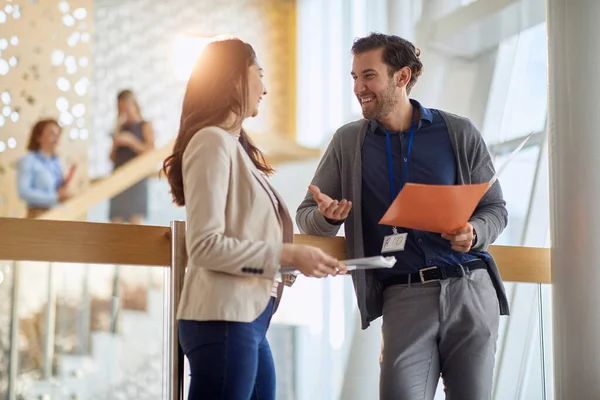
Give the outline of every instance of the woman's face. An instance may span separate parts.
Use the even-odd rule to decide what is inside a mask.
[[[118,112],[119,116],[123,118],[127,122],[135,122],[139,118],[138,114],[138,110],[135,101],[132,99],[123,99],[118,101]]]
[[[258,63],[253,63],[248,69],[248,101],[247,103],[248,109],[246,117],[254,117],[258,115],[258,107],[263,96],[267,94],[266,88],[263,82],[263,70]]]
[[[60,127],[53,123],[48,123],[44,128],[39,138],[39,144],[41,150],[47,153],[55,153],[59,142],[61,131]]]

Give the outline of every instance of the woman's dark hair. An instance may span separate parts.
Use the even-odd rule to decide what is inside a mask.
[[[47,126],[52,124],[58,126],[62,131],[62,129],[56,119],[44,119],[38,121],[33,127],[30,135],[29,140],[27,147],[28,151],[39,151],[41,147],[39,140]]]
[[[421,52],[412,43],[398,36],[378,33],[372,33],[369,35],[355,40],[352,47],[352,54],[357,55],[374,50],[383,49],[383,61],[387,64],[390,77],[399,70],[405,67],[409,67],[411,71],[411,78],[406,87],[408,94],[416,83],[423,70],[423,66],[419,58]]]
[[[163,163],[163,169],[170,185],[174,203],[181,206],[185,205],[182,169],[183,155],[190,141],[200,129],[210,126],[220,126],[226,129],[240,125],[246,115],[248,94],[248,68],[256,62],[256,54],[250,45],[237,38],[227,38],[207,44],[195,64],[188,82],[183,102],[179,132],[175,141],[173,152]],[[253,143],[242,128],[240,141],[256,168],[267,175],[275,172],[266,161],[264,155]],[[232,113],[237,117],[230,127],[223,126]]]

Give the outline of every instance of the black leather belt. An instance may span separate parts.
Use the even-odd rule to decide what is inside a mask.
[[[470,261],[466,263],[442,268],[435,266],[424,268],[415,273],[399,275],[387,278],[381,282],[383,289],[393,285],[413,283],[420,283],[424,284],[432,282],[436,282],[450,278],[455,278],[464,276],[468,272],[479,269],[487,269],[487,264],[484,260],[479,260]]]

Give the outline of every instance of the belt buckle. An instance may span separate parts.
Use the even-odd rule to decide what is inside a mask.
[[[438,282],[441,280],[437,279],[432,279],[426,280],[424,277],[424,271],[426,271],[438,269],[437,265],[432,267],[430,267],[424,268],[419,270],[419,275],[421,283],[424,284],[432,282]]]

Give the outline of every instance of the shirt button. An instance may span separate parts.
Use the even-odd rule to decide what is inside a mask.
[[[407,162],[407,158],[404,158],[404,162]]]
[[[423,239],[422,238],[418,238],[417,242],[418,241],[420,243],[424,242],[423,241]]]

